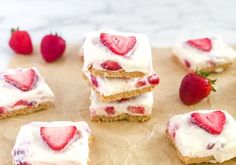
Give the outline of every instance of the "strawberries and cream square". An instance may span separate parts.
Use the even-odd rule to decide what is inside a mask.
[[[221,72],[229,67],[236,59],[236,51],[235,51],[229,46],[224,43],[221,39],[212,37],[211,38],[207,38],[191,39],[177,44],[173,49],[173,54],[183,66],[185,68],[189,70],[196,70],[196,68],[200,69],[201,70],[205,70],[211,72]]]
[[[159,83],[160,79],[158,75],[157,74],[153,74],[147,75],[141,78],[123,79],[119,79],[115,78],[111,79],[102,77],[94,76],[90,73],[85,73],[86,78],[87,78],[90,83],[91,87],[96,91],[99,96],[99,100],[106,102],[118,100],[125,98],[135,97],[141,95],[139,94],[144,94],[149,92],[153,90]]]
[[[167,133],[169,138],[175,146],[179,152],[182,160],[193,160],[192,163],[197,163],[206,162],[210,162],[214,163],[219,162],[221,163],[232,158],[236,157],[236,122],[234,118],[227,112],[222,110],[217,109],[215,110],[200,110],[180,115],[176,115],[169,119],[167,129]]]
[[[13,149],[12,150],[13,163],[16,165],[47,165],[51,164],[56,165],[69,165],[73,164],[80,165],[87,165],[89,158],[89,147],[91,132],[86,122],[55,121],[53,122],[34,122],[23,125],[20,130],[18,135]]]
[[[91,118],[94,114],[95,115],[116,116],[122,114],[122,113],[126,113],[130,115],[151,115],[152,111],[153,103],[153,93],[151,92],[133,98],[125,99],[117,100],[119,101],[109,102],[107,103],[99,101],[99,100],[95,92],[96,91],[91,90],[91,101],[90,110]]]
[[[27,113],[28,108],[30,112],[32,107],[36,107],[45,103],[50,104],[48,103],[52,104],[54,99],[54,96],[51,90],[45,81],[40,74],[38,69],[34,67],[32,68],[26,68],[10,69],[4,72],[0,72],[0,97],[1,95],[0,104],[0,110],[1,108],[0,116],[10,117],[11,116],[11,112],[20,110],[24,108],[26,108],[23,110]],[[45,109],[44,105],[41,109]],[[8,114],[10,115],[5,115]]]
[[[88,69],[92,67],[94,69],[101,71],[116,72],[120,71],[132,73],[133,72],[138,72],[143,73],[143,75],[147,74],[152,72],[152,64],[151,49],[148,38],[144,34],[134,33],[120,32],[112,30],[106,31],[97,31],[91,32],[87,34],[83,44],[83,50],[82,50],[84,57],[84,63],[83,70],[85,73]]]

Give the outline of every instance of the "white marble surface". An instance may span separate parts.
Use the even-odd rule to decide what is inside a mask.
[[[0,54],[1,58],[0,63],[0,70],[4,69],[7,65],[10,57],[12,53],[8,46],[8,41],[11,28],[18,26],[29,31],[33,39],[34,44],[38,44],[43,36],[47,33],[52,32],[57,32],[63,36],[68,43],[80,44],[83,34],[89,31],[104,28],[112,28],[124,31],[129,31],[146,33],[150,39],[152,45],[157,47],[170,46],[180,40],[187,38],[209,35],[215,35],[220,36],[229,44],[236,44],[236,0],[157,0],[0,0]]]

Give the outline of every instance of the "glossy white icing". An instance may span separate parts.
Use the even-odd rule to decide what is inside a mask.
[[[169,121],[168,128],[170,135],[174,136],[173,140],[177,148],[183,156],[188,157],[202,157],[213,156],[217,160],[212,162],[222,162],[234,158],[236,155],[236,122],[228,112],[224,111],[226,118],[226,122],[223,130],[220,135],[215,135],[211,134],[204,129],[200,128],[198,125],[191,123],[191,115],[193,112],[190,112],[185,114],[173,116]],[[194,112],[204,113],[209,113],[215,110],[200,110]]]
[[[86,165],[89,157],[89,144],[90,130],[86,122],[81,122],[59,121],[55,121],[53,122],[33,122],[22,126],[16,140],[14,147],[12,151],[13,161],[16,165],[21,162],[26,162],[32,165],[52,165],[50,164],[57,165]],[[75,126],[79,132],[80,136],[76,135],[68,145],[63,150],[59,151],[55,151],[48,147],[49,146],[45,143],[40,134],[40,127],[43,126],[51,127],[64,126]]]
[[[34,67],[34,71],[35,71],[37,76],[37,80],[35,84],[31,90],[27,91],[23,91],[5,81],[4,76],[6,74],[11,74],[19,72],[23,70],[27,70],[26,68],[12,69],[0,73],[0,98],[1,96],[0,103],[0,107],[4,107],[6,111],[10,111],[18,109],[25,107],[21,105],[17,106],[14,106],[15,103],[20,100],[23,100],[33,104],[39,104],[43,102],[48,102],[46,101],[52,102],[54,98],[54,96],[51,90],[43,78],[40,74],[38,69]]]
[[[177,56],[183,64],[184,65],[186,65],[186,63],[190,63],[188,64],[187,64],[191,70],[195,70],[196,68],[201,69],[203,69],[209,67],[213,67],[222,64],[228,63],[232,63],[236,61],[236,51],[235,51],[230,47],[226,45],[223,41],[218,38],[212,38],[214,37],[210,38],[212,43],[212,49],[208,52],[200,50],[187,44],[186,42],[178,43],[173,49],[173,54]],[[223,69],[219,69],[215,72],[219,72],[223,71]]]
[[[103,31],[97,31],[91,32],[87,34],[83,44],[84,64],[82,71],[86,72],[88,68],[92,65],[95,69],[102,70],[104,70],[101,66],[102,63],[108,60],[111,60],[116,62],[120,64],[123,69],[127,72],[139,71],[144,73],[146,74],[152,72],[152,62],[151,49],[148,38],[144,35],[139,33],[130,33],[120,32],[113,30],[107,30]],[[102,32],[116,35],[127,36],[135,36],[136,38],[136,43],[134,47],[127,55],[123,56],[118,55],[114,53],[100,42],[100,35]]]

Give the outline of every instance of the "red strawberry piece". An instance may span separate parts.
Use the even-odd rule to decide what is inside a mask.
[[[185,65],[187,68],[191,68],[191,65],[189,61],[188,60],[184,60]]]
[[[108,60],[106,61],[101,64],[102,68],[103,68],[107,70],[116,71],[121,69],[122,68],[117,62],[110,60]]]
[[[200,50],[208,52],[209,51],[212,49],[212,43],[210,39],[208,38],[200,38],[202,39],[198,39],[188,40],[187,43],[189,45]]]
[[[123,56],[127,54],[130,50],[132,50],[136,43],[136,38],[135,36],[131,36],[125,37],[127,36],[114,35],[106,33],[101,33],[100,35],[100,39],[101,43],[105,45],[108,48],[114,53],[118,55]]]
[[[22,71],[12,74],[4,75],[5,81],[15,86],[21,90],[24,91],[30,91],[28,90],[32,89],[36,82],[36,78],[37,79],[35,71],[33,69],[29,69],[29,70]]]
[[[56,150],[62,150],[73,138],[77,130],[76,126],[65,126],[61,127],[41,127],[40,130],[40,134],[42,138],[47,144],[51,149]]]
[[[119,100],[116,102],[122,103],[127,101],[131,99],[129,98],[123,98]]]
[[[115,113],[115,108],[112,106],[108,106],[104,109],[108,115],[116,114]]]
[[[30,163],[26,162],[21,162],[16,165],[32,165]]]
[[[13,107],[18,106],[22,106],[20,105],[25,106],[32,106],[32,104],[25,100],[20,100],[16,102],[13,106]]]
[[[5,111],[6,111],[4,107],[0,107],[0,114],[5,113]]]
[[[146,85],[147,84],[145,79],[143,78],[142,78],[137,81],[135,86],[138,88]]]
[[[90,76],[91,78],[92,85],[96,87],[97,89],[99,86],[99,84],[96,77],[91,74]]]
[[[204,129],[210,133],[210,134],[219,135],[223,130],[224,125],[226,121],[226,117],[224,113],[223,112],[218,110],[219,111],[215,111],[208,113],[197,113],[199,112],[193,113],[191,115],[191,119],[192,123],[193,123]]]
[[[160,80],[160,78],[155,74],[153,74],[147,78],[149,83],[152,85],[158,85]]]
[[[58,59],[62,56],[64,52],[66,47],[66,43],[64,39],[58,35],[57,34],[53,35],[54,34],[51,34],[44,36],[41,42],[41,47],[40,45],[42,56],[46,62],[52,62]]]
[[[140,114],[144,114],[145,110],[145,108],[141,106],[128,106],[127,110],[132,113]]]
[[[210,74],[202,71],[195,71],[197,72],[188,73],[183,79],[180,86],[179,91],[179,96],[183,103],[187,105],[191,105],[197,103],[208,96],[211,92],[211,91],[215,91],[214,87],[212,86],[215,82],[217,80],[211,80],[207,78],[209,75]]]
[[[9,41],[9,45],[15,52],[19,54],[28,55],[32,53],[33,49],[31,38],[28,32],[27,31],[19,30],[18,27],[15,31],[15,29],[12,29],[12,31],[11,36]]]

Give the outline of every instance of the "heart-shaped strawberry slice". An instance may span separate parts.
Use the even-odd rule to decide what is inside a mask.
[[[57,151],[58,150],[62,150],[73,138],[77,130],[76,126],[64,126],[62,127],[41,127],[40,130],[40,134],[42,138],[47,144],[50,148]]]
[[[212,43],[210,39],[208,38],[200,38],[202,39],[198,39],[188,40],[187,43],[189,45],[200,50],[208,52],[209,51],[212,49]]]
[[[108,48],[114,53],[118,55],[123,56],[127,54],[130,50],[132,50],[136,43],[136,37],[134,36],[124,36],[116,35],[105,33],[101,33],[100,35],[100,39],[101,43],[105,45]]]
[[[204,129],[210,133],[215,135],[219,135],[223,130],[224,125],[226,121],[226,118],[224,113],[223,112],[218,110],[219,111],[215,111],[208,113],[197,113],[199,112],[193,113],[191,115],[191,119],[192,123],[193,123]]]
[[[12,74],[4,75],[5,81],[15,86],[21,90],[24,91],[30,91],[28,90],[32,89],[36,82],[36,74],[34,70],[33,69],[29,69],[29,70],[22,71]]]

